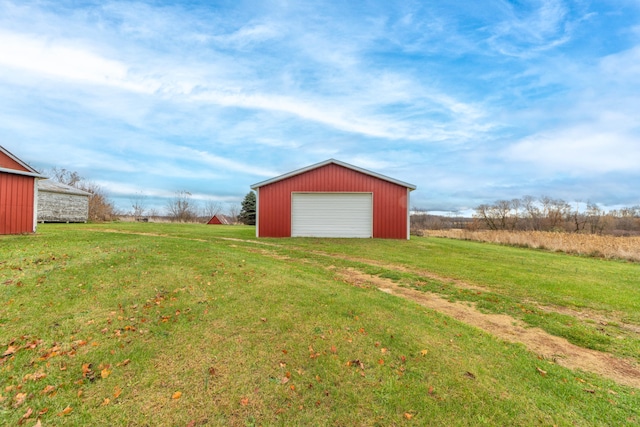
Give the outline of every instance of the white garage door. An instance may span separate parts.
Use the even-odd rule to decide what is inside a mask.
[[[372,237],[373,206],[372,199],[372,193],[292,193],[292,225],[291,236],[296,237],[347,237],[368,238]]]

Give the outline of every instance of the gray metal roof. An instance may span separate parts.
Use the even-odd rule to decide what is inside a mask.
[[[255,189],[270,184],[298,175],[327,165],[334,164],[386,181],[405,187],[411,190],[418,188],[414,185],[398,180],[361,168],[352,165],[335,159],[328,159],[328,160],[305,167],[255,184],[251,185],[251,189]]]
[[[91,193],[84,191],[68,185],[52,181],[48,179],[38,181],[38,190],[40,191],[57,193],[66,194],[78,195],[83,196],[90,196]]]

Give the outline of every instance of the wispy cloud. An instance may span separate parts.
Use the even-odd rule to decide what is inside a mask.
[[[640,53],[637,21],[640,9],[636,3],[543,0],[521,3],[499,0],[451,5],[431,2],[236,2],[54,2],[0,0],[0,132],[8,145],[15,140],[32,163],[78,169],[89,178],[101,181],[124,201],[127,192],[145,190],[160,198],[182,188],[209,197],[241,197],[252,183],[332,156],[419,185],[413,201],[437,199],[436,206],[469,206],[486,197],[516,197],[518,191],[549,187],[570,172],[579,180],[594,174],[639,179],[631,160],[640,156],[634,142],[640,137],[637,111]]]

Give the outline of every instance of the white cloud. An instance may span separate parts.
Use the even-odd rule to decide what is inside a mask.
[[[640,155],[640,147],[636,136],[608,131],[585,125],[554,132],[543,132],[527,137],[508,148],[504,154],[505,160],[529,163],[533,165],[538,172],[547,173],[559,173],[571,175],[587,175],[615,172],[637,172]]]
[[[138,92],[153,92],[158,86],[141,80],[135,81],[128,76],[128,67],[123,63],[102,57],[73,42],[56,40],[50,40],[44,37],[22,34],[0,30],[0,64],[21,70],[50,76],[56,78],[84,83],[119,87],[128,90]]]

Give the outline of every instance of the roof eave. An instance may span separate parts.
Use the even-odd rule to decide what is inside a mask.
[[[36,172],[30,172],[13,169],[0,167],[0,172],[14,174],[32,177],[39,179],[47,179],[47,177],[43,175]]]

